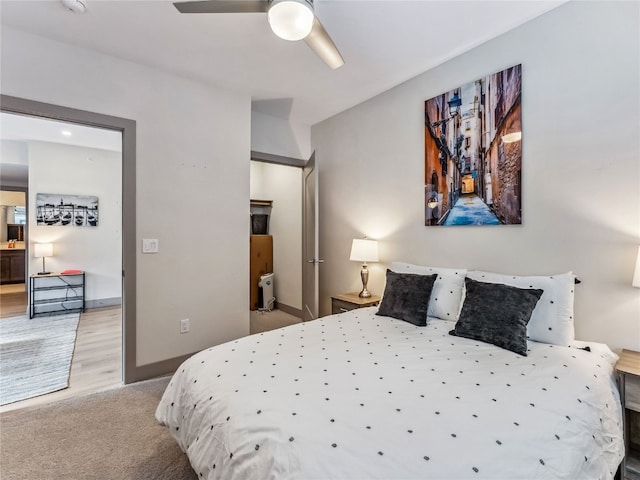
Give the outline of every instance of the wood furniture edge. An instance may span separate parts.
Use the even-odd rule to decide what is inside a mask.
[[[619,356],[618,360],[615,367],[618,372],[640,376],[640,352],[635,351],[627,349],[623,349]]]
[[[379,302],[382,298],[380,296],[372,294],[372,296],[367,298],[362,298],[358,296],[360,292],[348,292],[350,293],[335,294],[330,297],[333,299],[341,300],[343,301],[360,305],[371,303]]]

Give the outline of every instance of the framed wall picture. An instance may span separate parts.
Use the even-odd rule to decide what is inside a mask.
[[[484,225],[506,225],[521,224],[522,182],[521,166],[522,162],[521,92],[522,78],[520,64],[466,84],[425,101],[425,154],[424,159],[425,173],[424,206],[426,226]]]
[[[99,218],[98,201],[98,196],[80,195],[56,194],[50,194],[36,193],[36,223],[40,226],[76,226],[97,227]]]

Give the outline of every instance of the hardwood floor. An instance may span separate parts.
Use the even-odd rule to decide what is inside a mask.
[[[17,316],[26,314],[27,309],[27,293],[24,291],[10,291],[7,293],[2,293],[0,296],[0,318],[4,318]]]
[[[81,314],[77,333],[76,344],[72,361],[68,388],[60,391],[26,400],[5,405],[0,407],[0,413],[6,412],[98,391],[122,385],[122,319],[120,306],[90,309]],[[26,295],[21,306],[16,299],[6,297],[13,294],[2,294],[0,298],[1,305],[0,312],[0,318],[25,314],[26,309]],[[18,311],[12,315],[8,315],[9,311]]]
[[[26,292],[26,284],[24,283],[17,283],[15,284],[0,284],[0,296],[1,294],[10,293],[19,293]]]

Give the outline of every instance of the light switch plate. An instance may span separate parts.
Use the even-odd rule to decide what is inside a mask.
[[[180,333],[188,333],[190,330],[190,320],[188,319],[182,319],[180,322]]]
[[[158,253],[159,249],[159,240],[157,239],[143,239],[142,248],[142,253]]]

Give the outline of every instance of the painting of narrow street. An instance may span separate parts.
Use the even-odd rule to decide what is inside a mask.
[[[466,84],[425,101],[425,177],[424,206],[426,226],[492,225],[521,224],[521,151],[522,132],[521,125],[521,65],[517,65]]]
[[[461,196],[451,210],[443,225],[495,225],[500,224],[499,220],[484,202],[476,194],[467,194]]]

